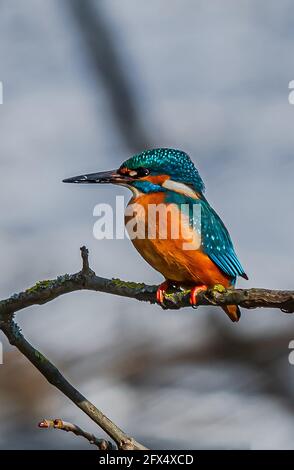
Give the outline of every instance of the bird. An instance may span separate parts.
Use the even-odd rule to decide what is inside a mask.
[[[205,187],[198,170],[188,154],[181,150],[170,148],[156,148],[142,151],[123,162],[118,169],[102,172],[81,175],[62,180],[66,183],[91,184],[105,184],[110,183],[127,187],[133,192],[126,209],[125,224],[127,228],[131,218],[128,211],[130,207],[139,206],[143,209],[136,211],[135,223],[145,227],[145,236],[137,237],[130,237],[134,246],[141,255],[152,267],[163,275],[164,280],[159,286],[156,293],[156,301],[164,307],[165,296],[169,288],[190,288],[190,304],[197,308],[199,293],[218,287],[234,289],[238,277],[249,279],[237,256],[229,233],[222,220],[209,203],[205,196]],[[165,208],[171,213],[165,220],[166,237],[160,237],[159,222],[155,212],[151,221],[148,208],[152,206]],[[232,321],[236,322],[240,319],[241,313],[238,305],[225,305],[221,307]],[[177,238],[171,232],[175,225],[175,220],[180,220],[182,230]],[[152,238],[146,233],[150,226],[154,229]],[[189,247],[185,250],[184,243],[187,239]]]

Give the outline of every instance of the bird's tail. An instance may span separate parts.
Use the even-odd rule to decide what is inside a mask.
[[[238,306],[236,305],[227,305],[222,307],[225,312],[231,320],[231,321],[236,322],[238,322],[241,316],[241,312]]]

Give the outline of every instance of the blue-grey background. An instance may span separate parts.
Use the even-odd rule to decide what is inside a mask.
[[[81,173],[114,168],[130,155],[148,147],[169,146],[188,151],[206,182],[208,199],[222,217],[230,231],[239,256],[251,280],[238,282],[242,286],[293,289],[293,195],[294,107],[288,103],[288,84],[294,77],[293,1],[246,0],[210,2],[198,0],[84,0],[1,0],[0,5],[0,78],[4,87],[4,103],[0,106],[1,224],[0,231],[1,299],[38,281],[80,269],[79,247],[84,243],[89,248],[91,264],[99,275],[158,284],[162,278],[141,259],[128,240],[94,240],[92,210],[98,202],[114,202],[115,194],[127,195],[127,190],[114,187],[83,187],[62,185],[62,178]],[[152,448],[294,449],[294,366],[289,365],[289,341],[294,339],[294,319],[275,310],[244,310],[240,324],[231,324],[221,310],[204,308],[174,312],[123,298],[89,292],[77,292],[40,307],[36,306],[18,313],[17,320],[30,341],[53,360],[71,382],[129,434]],[[51,387],[18,351],[8,346],[3,334],[4,364],[0,366],[0,448],[89,448],[88,442],[63,432],[38,430],[35,424],[43,417],[62,417],[103,436],[98,428],[59,392]]]

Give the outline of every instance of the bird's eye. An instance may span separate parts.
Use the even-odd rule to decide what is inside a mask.
[[[136,169],[137,175],[137,177],[142,177],[146,176],[150,173],[149,169],[142,167],[140,167]]]

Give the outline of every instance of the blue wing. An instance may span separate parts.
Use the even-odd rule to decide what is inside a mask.
[[[201,200],[201,237],[203,250],[218,267],[226,274],[234,279],[238,276],[241,276],[248,280],[248,278],[234,250],[233,243],[227,230],[221,219],[208,203],[206,200]]]
[[[234,250],[233,243],[227,230],[221,219],[204,197],[196,200],[183,195],[174,193],[167,195],[166,200],[180,205],[183,204],[189,205],[190,214],[190,225],[201,234],[201,245],[203,250],[216,265],[227,275],[232,278],[234,283],[238,275],[248,280],[248,278]]]

